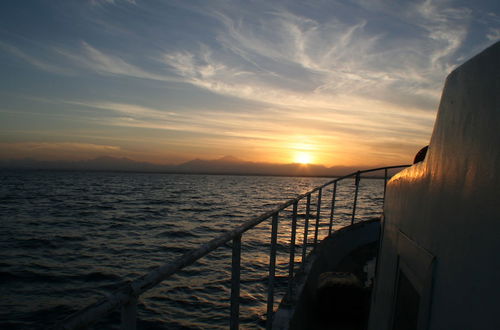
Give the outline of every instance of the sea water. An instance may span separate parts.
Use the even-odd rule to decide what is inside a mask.
[[[255,216],[270,210],[283,202],[330,180],[325,178],[125,173],[44,171],[0,171],[0,329],[45,329],[72,313],[104,297],[121,285],[142,275]],[[138,307],[138,329],[196,329],[227,328],[229,311],[231,250],[228,243],[141,296]],[[240,322],[243,327],[260,328],[265,325],[270,237],[270,221],[265,221],[242,237],[241,299]],[[276,307],[285,290],[290,246],[291,213],[288,209],[280,214],[276,279]],[[383,200],[383,179],[363,179],[360,186],[356,222],[380,216]],[[351,222],[354,180],[348,179],[339,184],[335,203],[334,230]],[[327,236],[333,193],[331,186],[323,190],[319,238]],[[300,266],[305,216],[305,202],[300,202],[298,214],[296,264]],[[110,315],[96,325],[97,329],[119,327],[119,312]],[[316,193],[311,200],[311,225],[315,223],[317,199]],[[308,240],[312,243],[314,232],[310,226]]]

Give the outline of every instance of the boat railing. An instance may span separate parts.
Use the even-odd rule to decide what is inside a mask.
[[[294,275],[297,226],[298,203],[304,200],[306,204],[304,228],[302,247],[302,264],[306,258],[309,233],[309,220],[315,220],[313,246],[317,245],[320,222],[323,190],[333,185],[328,227],[328,234],[332,233],[336,206],[337,186],[340,181],[354,177],[355,187],[350,222],[351,226],[355,221],[360,183],[363,174],[380,171],[384,171],[384,200],[389,170],[404,168],[410,165],[399,165],[358,171],[329,181],[309,191],[279,205],[272,210],[255,217],[188,252],[170,262],[158,267],[147,274],[124,285],[105,298],[65,318],[57,327],[61,329],[81,329],[90,326],[114,310],[121,309],[121,329],[131,330],[136,328],[138,298],[144,293],[169,277],[177,273],[184,268],[194,263],[216,249],[232,241],[230,310],[229,325],[230,329],[239,329],[240,282],[241,264],[241,243],[242,237],[246,232],[267,220],[271,218],[271,234],[267,296],[266,328],[271,329],[274,310],[274,298],[278,225],[280,212],[292,206],[288,278],[289,283]],[[316,215],[311,218],[311,197],[314,193],[316,198]]]

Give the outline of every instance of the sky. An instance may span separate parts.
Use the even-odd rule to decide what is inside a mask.
[[[121,157],[162,164],[175,164],[195,158],[212,159],[230,155],[246,161],[281,163],[303,162],[335,166],[378,166],[410,163],[416,151],[429,143],[445,77],[456,67],[500,38],[500,0],[448,1],[444,0],[406,1],[359,0],[345,1],[175,1],[111,0],[17,1],[5,0],[0,3],[0,159],[33,158],[43,160],[80,160],[104,156]]]

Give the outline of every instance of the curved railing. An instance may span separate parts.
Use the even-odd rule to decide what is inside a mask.
[[[114,310],[121,308],[121,329],[135,329],[136,325],[138,297],[164,280],[218,248],[232,240],[231,288],[230,313],[229,325],[231,329],[239,329],[239,323],[241,239],[244,233],[268,219],[272,218],[269,272],[267,302],[266,328],[271,328],[273,315],[274,301],[274,287],[279,213],[289,207],[293,205],[291,228],[289,270],[288,279],[291,280],[294,274],[297,219],[297,211],[299,202],[305,199],[306,205],[304,231],[302,250],[302,261],[306,258],[311,204],[311,196],[316,193],[316,210],[314,239],[313,244],[317,245],[320,220],[320,214],[323,190],[327,187],[333,185],[328,231],[331,235],[334,216],[338,182],[350,178],[355,178],[355,188],[350,223],[353,224],[355,220],[360,179],[362,174],[379,171],[384,171],[384,199],[389,170],[407,167],[410,165],[399,165],[372,169],[355,172],[330,181],[279,205],[272,210],[249,220],[237,227],[184,254],[173,261],[157,268],[145,275],[127,284],[105,298],[67,317],[56,327],[63,329],[79,329],[87,327]]]

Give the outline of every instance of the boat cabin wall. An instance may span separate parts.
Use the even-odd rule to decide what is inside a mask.
[[[500,41],[456,69],[447,78],[429,148],[425,159],[398,174],[388,183],[379,261],[370,317],[369,329],[500,329],[500,319],[497,314],[500,290],[500,166]]]

